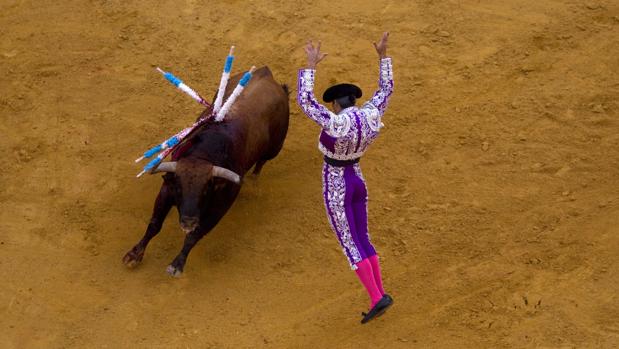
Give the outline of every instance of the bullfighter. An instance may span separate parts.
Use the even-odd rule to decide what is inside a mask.
[[[374,46],[379,56],[379,72],[378,88],[369,101],[357,108],[356,101],[362,97],[362,89],[352,84],[340,84],[329,87],[323,94],[323,101],[331,104],[333,111],[318,102],[314,94],[314,82],[317,64],[328,55],[320,52],[320,41],[316,46],[311,40],[305,47],[308,63],[308,67],[298,71],[298,103],[305,114],[322,128],[319,139],[318,149],[324,154],[323,177],[323,190],[324,202],[330,224],[337,237],[350,265],[367,291],[371,300],[369,312],[363,314],[361,324],[383,314],[393,303],[392,297],[384,292],[378,255],[370,240],[367,209],[368,201],[367,190],[359,162],[371,143],[376,139],[383,125],[382,118],[393,90],[393,75],[391,58],[387,56],[387,44],[389,33],[385,32],[380,40]]]

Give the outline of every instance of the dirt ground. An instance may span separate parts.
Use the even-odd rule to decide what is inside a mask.
[[[33,1],[3,0],[0,6],[0,148],[4,154],[0,174],[0,348],[619,348],[619,3],[613,0],[567,1],[510,0],[322,1],[311,3],[287,1]],[[221,223],[192,251],[182,278],[173,279],[164,270],[181,248],[183,237],[175,210],[147,251],[143,264],[133,271],[125,268],[120,259],[143,235],[161,179],[157,176],[135,179],[140,168],[132,162],[143,150],[191,123],[202,109],[166,83],[153,69],[156,65],[174,72],[207,97],[215,91],[229,45],[237,45],[236,71],[255,65],[269,65],[277,79],[296,89],[296,69],[304,65],[303,42],[309,38],[321,39],[328,57],[319,67],[317,86],[319,93],[334,82],[356,82],[369,94],[377,82],[377,60],[372,44],[384,29],[391,32],[390,55],[394,58],[395,90],[385,120],[384,132],[361,162],[370,192],[370,229],[382,258],[386,286],[396,303],[386,315],[364,327],[358,323],[367,303],[366,294],[351,271],[327,223],[321,196],[321,157],[316,147],[318,128],[302,115],[291,96],[291,128],[282,154],[266,166],[260,179],[246,181],[235,205]]]

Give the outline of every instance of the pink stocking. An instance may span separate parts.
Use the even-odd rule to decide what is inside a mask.
[[[379,290],[376,284],[374,277],[374,273],[370,262],[367,258],[356,264],[356,273],[359,279],[367,291],[371,300],[371,309],[382,298],[382,294]]]
[[[379,262],[378,255],[374,255],[368,258],[371,264],[375,282],[378,289],[381,294],[382,295],[386,294],[385,293],[382,282],[382,278],[381,273]]]

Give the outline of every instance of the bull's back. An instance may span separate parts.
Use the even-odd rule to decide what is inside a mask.
[[[251,80],[230,110],[224,121],[237,124],[243,131],[245,139],[237,141],[242,141],[244,150],[240,160],[244,163],[242,167],[247,170],[258,160],[275,156],[282,144],[287,133],[289,118],[289,99],[288,94],[284,87],[275,81],[271,72],[268,67],[261,67],[255,71]],[[243,74],[238,74],[230,79],[225,98],[229,96]]]
[[[269,68],[265,66],[255,71],[251,80],[234,104],[225,119],[247,118],[250,123],[256,119],[265,118],[269,120],[274,119],[288,119],[289,103],[288,94],[282,85],[276,82]],[[225,99],[227,99],[234,89],[243,74],[237,74],[231,78],[226,90]]]

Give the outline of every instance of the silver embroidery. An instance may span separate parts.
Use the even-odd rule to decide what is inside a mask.
[[[354,113],[347,113],[347,118],[350,122],[349,128],[347,133],[340,135],[336,140],[334,144],[334,152],[338,154],[345,155],[352,153],[355,151],[356,142],[358,137],[357,136],[357,124],[354,118]]]
[[[372,131],[377,132],[385,125],[381,122],[382,117],[379,110],[373,104],[369,103],[365,103],[362,109],[366,118],[368,124]]]
[[[348,134],[347,136],[338,138],[335,142],[334,145],[334,153],[339,154],[346,155],[348,151],[349,143],[349,139]]]
[[[305,70],[300,70],[298,92],[298,103],[302,108],[306,115],[318,122],[323,128],[332,128],[334,114],[325,107],[317,103],[313,97],[314,81],[314,75],[315,71],[311,69],[303,69]],[[345,129],[344,124],[340,125],[335,125],[341,129]],[[338,122],[342,124],[342,121]]]
[[[373,130],[372,127],[371,121],[366,119],[367,111],[368,110],[355,108],[350,110],[351,116],[351,120],[355,112],[359,113],[361,130],[361,139],[358,140],[357,122],[352,122],[349,132],[345,135],[337,138],[334,143],[334,148],[332,152],[319,141],[318,146],[319,150],[325,155],[331,158],[339,160],[352,160],[362,157],[368,147],[378,135],[378,131]],[[359,143],[359,148],[356,149],[357,143]]]
[[[380,66],[381,64],[380,70],[381,78],[385,81],[392,81],[393,79],[393,74],[392,63],[391,58],[383,58],[385,59],[381,59]]]
[[[361,171],[360,165],[357,163],[353,165],[354,170],[357,177],[359,177],[365,184],[365,181]]]
[[[393,73],[391,61],[391,58],[385,58],[380,61],[379,88],[373,96],[369,102],[379,109],[380,114],[384,113],[387,106],[388,101],[388,97],[392,94],[393,90]]]
[[[365,152],[359,152],[348,154],[342,153],[336,153],[332,152],[328,149],[320,142],[318,144],[318,149],[325,155],[333,159],[340,160],[353,160],[361,157],[364,153]],[[336,152],[337,152],[337,148],[336,147]]]
[[[340,114],[338,115],[330,112],[329,128],[327,133],[331,136],[337,138],[342,137],[348,133],[351,128],[351,121],[349,116],[345,114],[344,115]]]
[[[366,113],[362,112],[361,115],[362,119],[360,120],[361,124],[362,138],[359,147],[359,151],[364,152],[366,151],[368,147],[373,141],[376,137],[378,131],[372,130],[370,122],[366,117]]]
[[[328,134],[336,138],[341,137],[347,134],[351,126],[351,122],[349,116],[345,114],[337,115],[322,105],[318,104],[312,96],[314,88],[314,77],[315,71],[311,69],[300,70],[299,81],[298,103],[309,117],[317,121],[323,128],[325,128]]]
[[[323,168],[327,171],[326,182],[323,186],[327,200],[328,208],[331,213],[329,220],[332,228],[335,232],[339,232],[343,252],[348,257],[350,254],[349,263],[352,269],[355,270],[356,266],[355,264],[361,261],[361,256],[352,238],[345,210],[345,201],[346,185],[344,175],[344,168],[332,166],[325,164]]]

